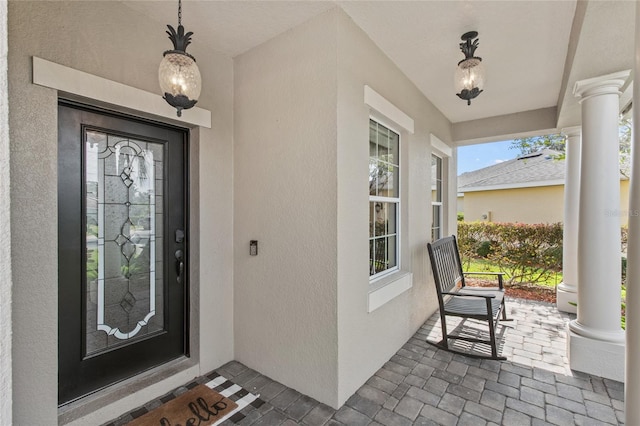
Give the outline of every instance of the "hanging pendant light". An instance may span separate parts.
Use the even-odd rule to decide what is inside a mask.
[[[482,58],[474,56],[476,50],[480,41],[476,38],[479,34],[475,31],[471,31],[462,35],[461,39],[465,42],[460,43],[460,49],[466,57],[458,63],[455,75],[455,85],[456,95],[460,98],[467,101],[467,105],[470,105],[472,99],[476,98],[483,91],[484,83],[484,68],[482,65]]]
[[[181,24],[181,0],[179,0],[178,11],[178,25],[177,32],[171,25],[167,25],[169,38],[172,41],[174,49],[165,51],[158,72],[160,87],[163,93],[163,98],[172,106],[176,108],[178,117],[182,116],[182,110],[191,108],[196,104],[201,92],[201,75],[194,57],[186,52],[186,48],[191,42],[192,31],[185,34],[184,28]]]

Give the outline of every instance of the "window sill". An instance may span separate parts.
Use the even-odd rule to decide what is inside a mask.
[[[368,314],[374,311],[412,287],[412,272],[399,271],[388,276],[382,278],[371,284],[371,289],[368,294]]]

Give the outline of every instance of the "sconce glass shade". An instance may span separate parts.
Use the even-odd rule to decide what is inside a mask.
[[[192,107],[196,104],[201,92],[201,75],[195,60],[192,56],[181,51],[166,51],[160,64],[158,73],[160,86],[165,100],[171,105],[177,109],[177,115],[181,117],[181,111]]]
[[[470,100],[476,97],[482,92],[484,87],[485,71],[480,58],[475,57],[471,57],[460,62],[456,68],[455,77],[455,86],[456,94],[462,99],[467,100],[469,106],[470,104]]]

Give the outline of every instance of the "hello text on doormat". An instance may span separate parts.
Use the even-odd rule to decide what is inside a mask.
[[[127,426],[206,426],[211,425],[222,418],[237,407],[237,404],[231,400],[221,395],[205,385],[199,385],[194,388],[144,415],[128,423]]]

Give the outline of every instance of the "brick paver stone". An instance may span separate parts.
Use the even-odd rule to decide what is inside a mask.
[[[427,405],[425,405],[421,412],[421,416],[425,418],[430,419],[440,424],[448,426],[455,426],[458,420],[457,416],[441,409]]]
[[[586,401],[585,403],[587,414],[588,416],[605,422],[612,423],[616,423],[617,419],[614,411],[611,407],[591,401]]]
[[[396,407],[393,411],[396,413],[408,418],[413,421],[417,418],[421,410],[425,404],[415,399],[408,396],[406,396],[401,399]]]
[[[507,408],[504,412],[502,422],[502,426],[527,426],[531,425],[532,419],[531,417],[523,413],[517,411],[513,409]]]
[[[524,386],[520,386],[520,400],[537,406],[544,407],[545,403],[545,396],[543,392]]]
[[[459,397],[452,394],[446,393],[442,398],[439,404],[438,403],[438,407],[453,414],[458,415],[463,411],[464,405],[466,401],[462,398]]]
[[[375,420],[383,425],[388,426],[410,426],[414,423],[407,418],[395,413],[385,409],[381,409],[377,414]]]
[[[487,422],[483,419],[475,415],[465,412],[463,412],[459,418],[457,426],[479,426],[486,425]]]
[[[323,404],[319,404],[310,411],[302,420],[305,425],[312,426],[319,426],[324,424],[335,414],[336,410],[330,407]]]
[[[546,410],[546,418],[548,422],[556,425],[563,426],[572,424],[574,421],[574,414],[571,412],[555,406],[549,405]]]
[[[486,420],[491,421],[496,423],[500,423],[502,416],[502,412],[468,400],[464,407],[464,411],[473,414]]]
[[[490,390],[484,390],[481,397],[480,403],[488,407],[493,408],[500,411],[503,411],[506,403],[506,398],[505,396]]]
[[[377,413],[381,409],[380,405],[372,401],[361,396],[356,393],[348,400],[345,404],[373,419]]]
[[[364,426],[368,425],[371,421],[371,419],[365,415],[345,405],[336,412],[333,418],[346,425],[359,426]]]
[[[433,406],[437,406],[440,401],[441,397],[426,390],[415,387],[410,387],[406,394],[407,396],[417,400],[423,403],[428,404]]]

